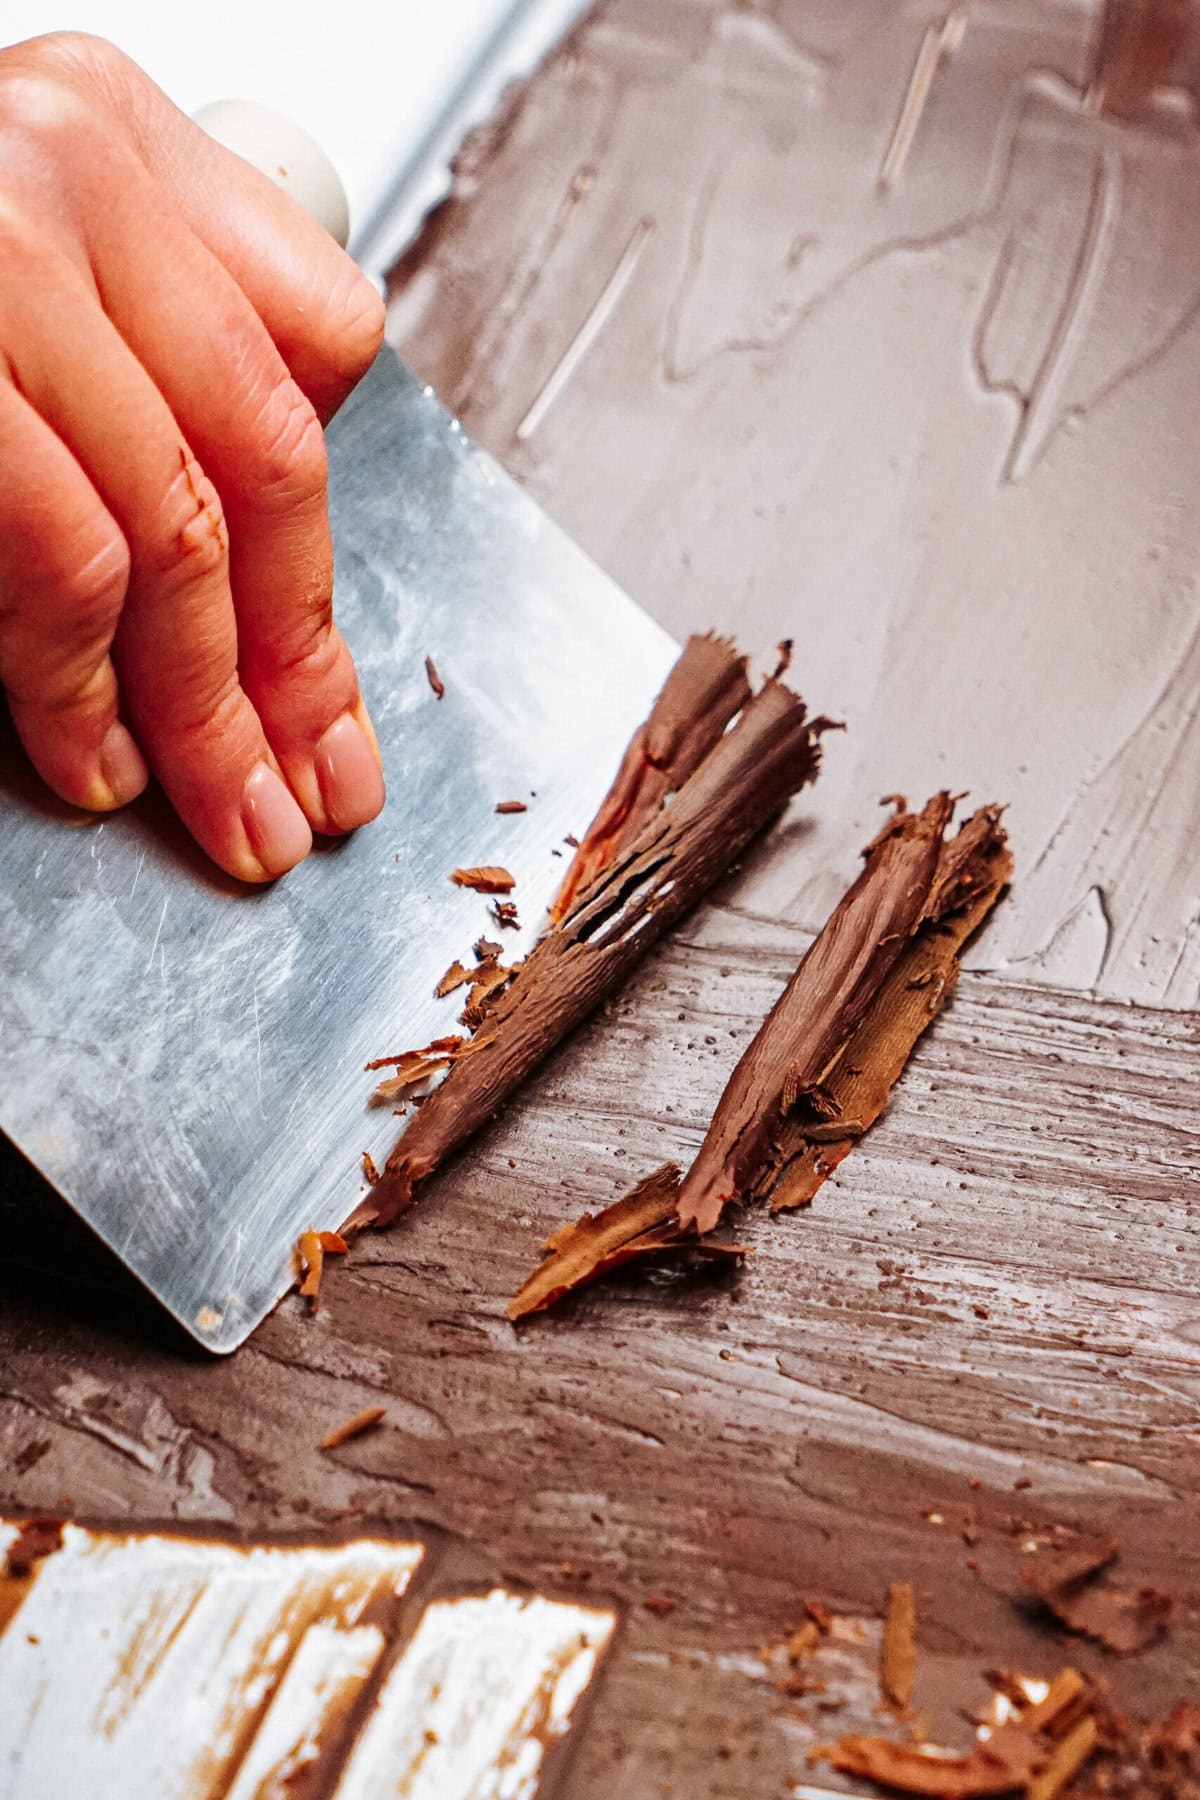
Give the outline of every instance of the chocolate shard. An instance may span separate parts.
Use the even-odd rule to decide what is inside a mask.
[[[497,803],[494,810],[499,815],[508,815],[524,813],[528,810],[527,803],[516,800],[510,800]]]
[[[1099,1579],[1118,1557],[1119,1548],[1116,1540],[1108,1539],[1055,1556],[1050,1552],[1039,1562],[1026,1565],[1022,1579],[1062,1624],[1072,1631],[1095,1640],[1116,1654],[1128,1655],[1151,1646],[1164,1633],[1174,1604],[1171,1596],[1152,1588],[1110,1584]]]
[[[515,877],[506,869],[500,866],[489,865],[476,867],[455,869],[449,878],[455,885],[486,894],[507,894],[516,886]]]
[[[514,1321],[546,1308],[577,1287],[632,1261],[669,1254],[701,1252],[728,1259],[739,1259],[747,1253],[741,1245],[708,1243],[701,1245],[679,1228],[674,1214],[680,1171],[676,1164],[665,1164],[622,1198],[596,1215],[587,1214],[559,1228],[545,1243],[546,1258],[508,1305],[508,1316]]]
[[[999,896],[1012,868],[997,806],[980,808],[948,844],[942,839],[951,810],[950,795],[940,792],[916,815],[903,804],[868,848],[866,867],[825,925],[734,1071],[694,1163],[678,1187],[677,1225],[704,1238],[732,1199],[771,1198],[773,1210],[805,1202],[880,1113],[913,1045],[953,986],[960,949]]]
[[[769,1199],[773,1212],[806,1205],[881,1112],[915,1045],[954,990],[961,951],[999,899],[1012,874],[1012,862],[998,806],[985,806],[968,818],[956,836],[943,844],[923,917],[881,983],[873,1002],[822,1085],[836,1115],[829,1122],[802,1111],[789,1111],[774,1136],[771,1153],[753,1183],[753,1197]]]
[[[445,693],[445,688],[432,657],[427,655],[424,660],[425,670],[430,687],[438,701],[442,700]]]
[[[658,810],[541,940],[504,989],[490,999],[474,1037],[448,1054],[449,1072],[394,1147],[380,1181],[354,1214],[353,1224],[386,1223],[411,1203],[414,1189],[499,1110],[548,1052],[619,985],[649,948],[693,907],[751,840],[819,770],[821,720],[809,721],[803,700],[782,684],[769,679],[680,787],[662,798]]]
[[[665,795],[686,782],[751,695],[745,660],[728,641],[709,635],[690,637],[644,723],[638,728],[626,749],[616,777],[576,851],[549,912],[552,923],[562,919],[588,883],[608,867],[626,844],[655,816]]]

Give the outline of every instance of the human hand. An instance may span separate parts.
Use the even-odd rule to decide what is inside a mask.
[[[349,652],[331,618],[332,562],[322,425],[371,363],[382,340],[384,309],[374,288],[324,231],[263,176],[207,138],[131,61],[102,40],[64,33],[0,50],[0,676],[18,734],[43,779],[68,802],[105,812],[135,797],[153,770],[189,831],[221,868],[249,882],[274,878],[303,859],[316,832],[347,832],[377,815],[384,797],[378,750]]]

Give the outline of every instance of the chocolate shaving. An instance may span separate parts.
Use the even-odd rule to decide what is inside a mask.
[[[338,1233],[330,1231],[317,1231],[311,1227],[300,1235],[296,1251],[301,1267],[300,1295],[311,1300],[315,1311],[321,1287],[325,1256],[331,1254],[345,1254],[349,1248],[346,1240]],[[364,1172],[368,1161],[374,1170],[374,1163],[364,1151]],[[379,1179],[378,1171],[375,1171],[375,1180]]]
[[[714,1228],[726,1205],[762,1185],[779,1163],[777,1144],[783,1126],[799,1105],[829,1118],[845,1111],[828,1085],[849,1042],[873,1006],[900,953],[922,921],[932,897],[944,832],[953,804],[945,791],[934,796],[919,815],[899,811],[868,848],[866,867],[830,917],[737,1066],[721,1098],[698,1155],[680,1187],[679,1221],[702,1234]],[[792,1105],[785,1115],[784,1093]]]
[[[450,878],[455,885],[486,894],[507,894],[516,886],[515,877],[507,870],[499,866],[482,866],[471,868],[460,868],[452,871]]]
[[[455,960],[447,969],[436,984],[434,992],[436,998],[445,997],[473,979],[472,973],[461,961]]]
[[[519,929],[520,924],[517,907],[514,903],[497,899],[493,901],[490,910],[497,923],[501,928],[512,929]]]
[[[622,982],[646,951],[694,905],[798,789],[816,776],[819,763],[819,735],[825,721],[809,722],[803,702],[787,688],[769,680],[683,783],[581,894],[561,921],[547,932],[501,992],[490,997],[483,1022],[470,1041],[447,1054],[448,1077],[429,1097],[388,1158],[382,1180],[354,1214],[354,1224],[386,1223],[411,1203],[414,1189],[496,1112],[552,1048]],[[743,691],[728,675],[742,664],[723,646],[727,706]],[[690,644],[681,664],[700,646],[706,664],[716,652],[711,639]]]
[[[22,1524],[17,1535],[8,1548],[6,1560],[6,1573],[10,1578],[21,1579],[31,1574],[39,1561],[62,1547],[65,1520],[56,1517],[44,1516],[29,1519]]]
[[[942,842],[952,802],[941,792],[916,816],[901,808],[868,847],[866,868],[831,916],[734,1071],[715,1112],[696,1160],[678,1187],[676,1223],[704,1239],[731,1200],[771,1196],[774,1210],[807,1200],[879,1113],[914,1044],[952,985],[958,951],[995,901],[1012,868],[996,806],[974,814],[950,843]],[[605,1213],[610,1235],[621,1226],[620,1202]],[[616,1245],[605,1241],[604,1267],[617,1266]],[[642,1230],[636,1208],[630,1214],[630,1232]]]
[[[441,679],[433,659],[427,655],[424,660],[424,664],[429,684],[437,700],[444,698],[445,690],[444,684]]]
[[[1153,1645],[1164,1632],[1173,1604],[1172,1597],[1149,1587],[1137,1588],[1100,1583],[1098,1577],[1114,1563],[1120,1550],[1115,1540],[1107,1540],[1059,1556],[1047,1552],[1043,1560],[1025,1566],[1022,1578],[1054,1616],[1070,1630],[1093,1639],[1117,1654],[1128,1655]]]
[[[778,659],[773,674],[773,679],[781,679],[791,666],[794,646],[794,640],[790,638],[784,638],[777,646]]]
[[[732,718],[751,699],[745,661],[728,641],[711,636],[692,636],[668,677],[646,721],[638,728],[625,751],[617,775],[577,849],[549,912],[552,924],[564,918],[583,889],[614,861],[624,847],[655,817],[666,794],[683,786],[713,747]]]
[[[527,812],[528,808],[525,802],[514,800],[498,802],[493,810],[500,815],[507,815],[518,814]]]
[[[364,1066],[367,1071],[394,1065],[397,1073],[377,1085],[371,1096],[372,1104],[383,1104],[408,1095],[450,1065],[467,1040],[458,1036],[448,1036],[434,1040],[422,1050],[404,1052],[398,1056],[375,1059]]]
[[[373,1186],[380,1179],[380,1173],[369,1150],[362,1150],[362,1164],[363,1174],[368,1184]]]
[[[1030,1781],[1027,1788],[1027,1800],[1057,1800],[1094,1751],[1099,1740],[1099,1730],[1094,1718],[1089,1715],[1080,1719],[1053,1748],[1044,1766]]]
[[[653,1256],[698,1252],[719,1258],[738,1260],[748,1254],[743,1246],[712,1242],[701,1245],[679,1229],[674,1216],[680,1169],[669,1162],[658,1169],[629,1193],[596,1215],[585,1214],[575,1223],[566,1223],[545,1240],[546,1259],[530,1276],[506,1309],[512,1321],[545,1309],[574,1288],[633,1261]]]
[[[924,1750],[875,1737],[845,1736],[827,1750],[826,1757],[838,1772],[870,1780],[882,1786],[930,1800],[973,1800],[976,1796],[1008,1795],[1025,1788],[1037,1760],[1037,1744],[1025,1734],[1003,1726],[985,1743],[978,1744],[967,1756],[956,1757],[932,1754]]]
[[[809,1113],[790,1111],[774,1132],[769,1154],[751,1187],[754,1198],[769,1198],[772,1212],[806,1205],[881,1112],[916,1043],[954,990],[961,951],[998,900],[1013,869],[997,806],[987,806],[967,820],[955,838],[943,844],[924,914],[881,982],[862,1021],[847,1039],[837,1062],[821,1082],[821,1100],[833,1106],[833,1120],[811,1117],[822,1110],[809,1096]]]
[[[335,1449],[373,1429],[384,1419],[386,1410],[383,1406],[373,1406],[363,1410],[332,1429],[321,1439],[320,1448],[326,1450]]]
[[[914,1635],[915,1621],[915,1598],[912,1586],[907,1583],[897,1583],[890,1586],[883,1630],[880,1676],[880,1688],[884,1700],[904,1711],[911,1700],[915,1679],[916,1655]]]

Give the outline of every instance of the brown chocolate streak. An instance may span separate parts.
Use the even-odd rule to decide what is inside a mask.
[[[666,794],[683,785],[717,741],[732,718],[751,697],[745,661],[725,639],[695,635],[688,640],[645,721],[628,744],[615,779],[578,847],[549,912],[552,924],[562,919],[589,882],[602,872],[655,815]]]
[[[769,680],[674,796],[586,889],[567,916],[546,934],[488,1010],[474,1038],[450,1057],[450,1072],[394,1147],[381,1179],[353,1217],[354,1225],[387,1222],[411,1203],[414,1188],[494,1115],[553,1047],[623,981],[648,948],[696,903],[754,836],[819,769],[818,722],[809,723],[803,701],[783,685]]]

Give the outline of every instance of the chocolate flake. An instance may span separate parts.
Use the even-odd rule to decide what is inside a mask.
[[[450,878],[455,885],[486,894],[507,894],[516,886],[515,877],[507,870],[499,866],[481,866],[472,868],[460,868],[452,871]]]
[[[492,903],[490,910],[497,923],[501,928],[510,929],[519,929],[520,923],[516,903],[496,899]]]
[[[674,1217],[680,1170],[668,1162],[629,1193],[597,1215],[585,1214],[576,1222],[563,1225],[545,1241],[546,1259],[530,1276],[506,1309],[512,1321],[545,1309],[573,1289],[627,1263],[647,1257],[700,1252],[713,1257],[739,1260],[748,1253],[742,1246],[712,1242],[701,1245],[679,1229]]]
[[[497,803],[495,807],[495,812],[500,815],[508,815],[524,813],[528,811],[527,805],[524,801],[510,800]]]
[[[1169,1595],[1149,1587],[1138,1588],[1101,1583],[1098,1578],[1115,1562],[1119,1552],[1117,1541],[1109,1539],[1059,1554],[1048,1552],[1036,1563],[1027,1564],[1022,1578],[1054,1616],[1071,1631],[1091,1638],[1117,1654],[1128,1655],[1151,1646],[1163,1634],[1174,1603]]]
[[[395,1075],[379,1083],[371,1096],[372,1104],[388,1103],[395,1099],[407,1096],[450,1065],[467,1040],[459,1036],[448,1036],[434,1040],[422,1050],[405,1052],[397,1056],[376,1059],[365,1065],[368,1072],[391,1065],[397,1069]]]
[[[362,1153],[362,1166],[364,1177],[369,1185],[374,1185],[380,1178],[380,1173],[369,1150],[364,1149]]]
[[[997,807],[985,807],[968,819],[954,839],[943,842],[952,802],[943,791],[915,816],[901,807],[868,848],[866,867],[833,913],[737,1066],[719,1102],[694,1164],[678,1185],[676,1224],[704,1240],[731,1201],[770,1197],[773,1210],[805,1203],[880,1112],[914,1044],[952,987],[960,949],[999,896],[1012,867]],[[910,985],[928,964],[940,978],[931,985]],[[620,1202],[603,1215],[613,1233],[621,1225]],[[616,1243],[605,1242],[605,1266],[617,1266]],[[630,1213],[630,1235],[643,1231],[636,1206]],[[665,1242],[672,1234],[667,1223],[657,1227]]]
[[[915,1621],[915,1598],[912,1586],[907,1583],[897,1583],[890,1586],[883,1630],[880,1677],[880,1687],[884,1700],[905,1711],[911,1700],[915,1679],[916,1656],[914,1635]]]
[[[424,664],[429,684],[437,700],[441,700],[445,693],[445,688],[432,657],[425,655]]]
[[[10,1578],[20,1579],[30,1575],[39,1561],[62,1547],[65,1520],[57,1517],[43,1516],[25,1520],[7,1551],[6,1572]]]
[[[435,986],[434,995],[438,998],[445,997],[473,979],[472,972],[456,959],[447,969]]]
[[[335,1449],[375,1428],[385,1417],[386,1409],[381,1406],[372,1406],[365,1409],[335,1427],[322,1438],[320,1448],[327,1450]]]
[[[347,1241],[338,1233],[330,1231],[318,1231],[310,1227],[300,1235],[296,1252],[301,1266],[300,1295],[311,1300],[315,1312],[323,1277],[324,1257],[330,1254],[345,1254],[348,1249]],[[364,1172],[369,1158],[364,1151]],[[375,1179],[380,1179],[377,1169]]]
[[[702,897],[748,843],[819,770],[819,736],[827,721],[808,721],[803,701],[786,687],[770,680],[744,704],[735,726],[723,732],[723,724],[746,691],[741,659],[710,639],[692,639],[663,690],[668,693],[681,666],[698,656],[707,670],[717,656],[725,670],[722,733],[701,761],[693,737],[679,725],[689,753],[670,764],[670,779],[683,784],[660,794],[656,813],[641,823],[641,801],[615,836],[616,852],[487,1005],[484,1020],[471,1039],[446,1056],[449,1073],[402,1135],[386,1164],[382,1180],[355,1212],[354,1224],[387,1223],[411,1203],[414,1189],[496,1112],[553,1047],[619,985],[648,949]],[[652,1246],[656,1252],[672,1249],[670,1229]],[[714,1247],[717,1257],[743,1253]],[[715,709],[709,700],[709,734]]]

